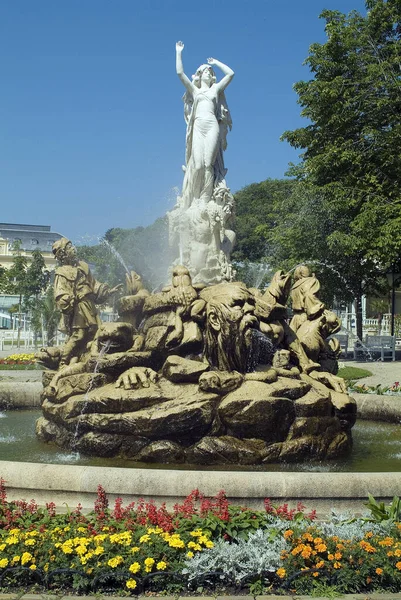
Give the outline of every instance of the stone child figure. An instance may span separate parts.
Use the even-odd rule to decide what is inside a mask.
[[[60,367],[77,361],[88,345],[94,338],[101,322],[95,305],[105,302],[109,296],[119,290],[121,285],[110,289],[108,285],[97,281],[92,275],[87,263],[79,260],[77,254],[75,246],[65,236],[53,244],[52,251],[60,265],[55,271],[55,298],[57,306],[62,315],[59,329],[69,337],[61,352]]]

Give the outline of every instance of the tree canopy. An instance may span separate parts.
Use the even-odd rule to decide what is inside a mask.
[[[290,171],[301,180],[317,186],[335,225],[328,233],[327,244],[333,246],[341,246],[346,255],[356,260],[357,256],[389,266],[398,258],[401,248],[401,122],[401,3],[397,0],[371,0],[366,3],[368,11],[365,17],[354,11],[347,15],[334,11],[324,10],[321,16],[326,22],[327,43],[311,45],[306,62],[314,78],[294,85],[302,110],[301,114],[309,120],[309,124],[293,131],[286,131],[283,136],[294,147],[304,149],[300,164]]]

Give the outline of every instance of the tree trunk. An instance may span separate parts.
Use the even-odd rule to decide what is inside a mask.
[[[355,297],[356,317],[356,330],[357,338],[362,341],[363,333],[363,329],[362,306],[362,296],[361,292],[358,292]]]

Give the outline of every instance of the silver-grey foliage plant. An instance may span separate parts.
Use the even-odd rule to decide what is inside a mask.
[[[187,575],[189,581],[202,577],[212,572],[221,571],[221,579],[233,580],[238,582],[253,574],[260,574],[267,571],[274,572],[280,565],[280,554],[287,546],[285,539],[277,531],[265,531],[258,529],[245,540],[239,539],[235,544],[219,539],[211,549],[198,554],[193,558],[187,561],[182,572]]]

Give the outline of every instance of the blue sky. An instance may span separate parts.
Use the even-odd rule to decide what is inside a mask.
[[[133,227],[149,224],[174,206],[174,188],[181,188],[185,138],[182,97],[183,88],[175,73],[175,42],[182,39],[185,44],[183,58],[185,71],[189,76],[211,55],[232,67],[236,75],[226,94],[233,120],[225,158],[228,184],[234,192],[250,183],[283,176],[290,161],[297,162],[297,152],[279,139],[283,131],[304,125],[292,83],[309,77],[308,69],[302,65],[313,42],[325,42],[324,23],[318,16],[324,8],[348,12],[354,9],[364,13],[364,0],[210,0],[185,2],[170,0],[1,0],[0,5],[0,116],[0,221],[45,224],[80,243],[94,241],[110,227]]]

